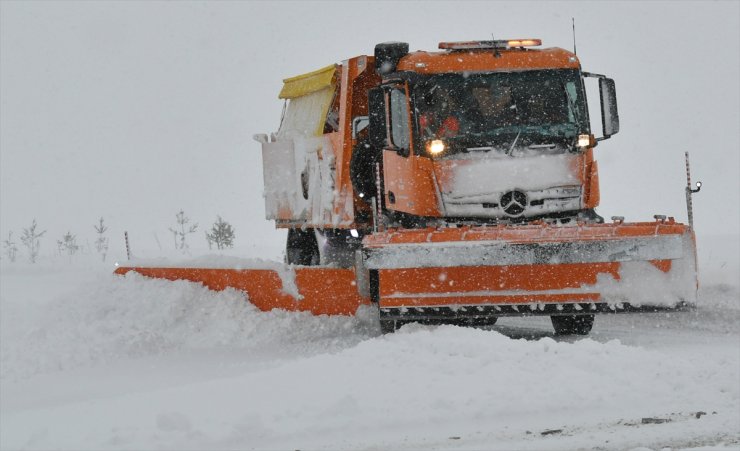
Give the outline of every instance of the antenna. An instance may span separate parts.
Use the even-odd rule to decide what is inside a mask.
[[[492,42],[494,43],[493,46],[493,54],[495,58],[497,58],[501,56],[497,46],[495,44],[495,38],[493,33],[491,33]]]
[[[578,55],[577,54],[576,47],[576,42],[575,25],[575,21],[573,16],[572,19],[572,28],[573,40],[574,54]]]

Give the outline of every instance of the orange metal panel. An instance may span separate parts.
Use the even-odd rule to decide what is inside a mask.
[[[433,177],[433,163],[430,159],[413,155],[406,157],[400,156],[397,152],[386,149],[383,153],[383,160],[386,208],[420,216],[437,217],[441,216],[437,194],[438,190]],[[395,202],[390,202],[389,192],[393,192]]]
[[[608,274],[618,280],[620,264],[616,261],[607,263],[589,263],[546,265],[533,265],[427,268],[385,269],[379,270],[380,288],[380,297],[387,297],[397,293],[404,294],[430,293],[434,294],[521,290],[526,291],[564,290],[578,288],[586,284],[591,285],[596,283],[598,274]]]
[[[276,308],[294,311],[307,311],[317,315],[322,314],[353,315],[360,305],[369,304],[370,300],[360,296],[356,287],[354,270],[349,269],[314,267],[295,267],[295,281],[302,298],[297,298],[284,291],[282,280],[275,270],[259,269],[172,268],[118,267],[114,273],[122,275],[132,271],[148,277],[170,280],[185,280],[201,283],[210,289],[219,291],[229,287],[246,292],[250,302],[265,312]]]
[[[587,195],[584,198],[584,208],[588,209],[592,209],[598,206],[600,202],[600,192],[598,172],[598,162],[594,161],[590,164],[590,174],[588,182],[585,186]]]
[[[672,261],[670,260],[651,260],[650,263],[657,268],[662,271],[666,273],[670,271],[672,267]]]

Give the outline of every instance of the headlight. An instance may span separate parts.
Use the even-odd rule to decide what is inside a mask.
[[[591,143],[591,136],[587,134],[583,134],[578,136],[577,145],[579,147],[585,148],[589,146]]]
[[[429,154],[433,156],[439,155],[446,150],[446,146],[443,140],[433,140],[426,143],[426,149]]]

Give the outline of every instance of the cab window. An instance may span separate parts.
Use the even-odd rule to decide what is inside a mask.
[[[403,154],[408,155],[409,145],[409,136],[408,103],[406,97],[405,91],[401,89],[392,89],[389,96],[390,106],[390,132],[391,143],[397,150],[402,151]]]

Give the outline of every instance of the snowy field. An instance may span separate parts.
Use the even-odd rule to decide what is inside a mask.
[[[1,268],[0,439],[1,449],[416,449],[737,449],[740,445],[740,298],[737,285],[712,281],[701,288],[699,308],[686,313],[598,316],[590,338],[554,337],[548,318],[503,319],[491,330],[410,325],[391,335],[381,336],[375,312],[368,308],[355,317],[314,317],[308,314],[258,311],[238,291],[211,292],[193,283],[152,280],[136,275],[114,276],[110,266],[61,260],[33,265],[4,262]]]
[[[0,241],[14,239],[20,249],[17,263],[0,258],[0,450],[420,450],[443,449],[502,450],[740,450],[740,84],[740,1],[545,2],[489,2],[145,1],[0,1]],[[196,284],[113,275],[113,261],[124,253],[123,234],[127,230],[136,258],[166,258],[179,210],[201,226],[189,242],[194,257],[204,257],[204,232],[218,216],[235,225],[237,247],[226,255],[242,258],[280,259],[286,233],[264,219],[262,154],[252,135],[278,131],[284,105],[278,98],[284,79],[372,51],[378,42],[408,41],[411,50],[435,50],[440,41],[541,37],[544,47],[577,48],[583,70],[615,78],[622,131],[597,147],[602,217],[625,216],[627,221],[651,220],[657,212],[686,223],[684,151],[691,152],[692,180],[705,182],[693,205],[697,233],[700,300],[697,309],[683,313],[598,316],[590,337],[554,337],[549,318],[504,318],[492,329],[408,325],[392,335],[380,335],[377,313],[367,307],[353,317],[315,317],[308,314],[259,311],[238,291],[211,292]],[[44,233],[39,264],[29,264],[19,238],[33,220]],[[110,242],[108,264],[92,261],[93,226],[104,216]],[[56,239],[75,234],[87,254],[70,258],[54,255]],[[592,129],[601,132],[598,95],[590,96]]]

